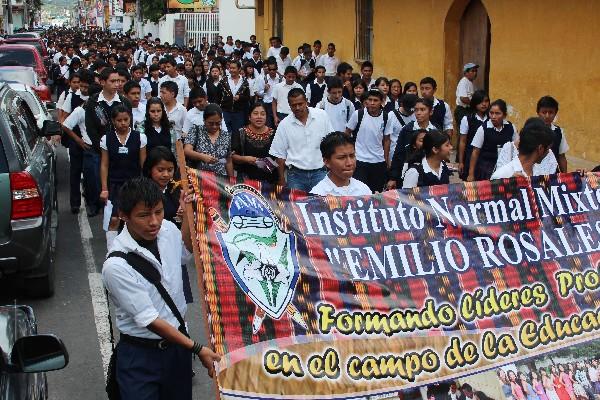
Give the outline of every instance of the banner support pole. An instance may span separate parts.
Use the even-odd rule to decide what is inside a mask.
[[[197,239],[197,235],[192,204],[188,203],[185,207],[186,218],[191,236],[193,248],[194,263],[196,268],[197,276],[197,283],[199,291],[202,316],[204,324],[205,336],[208,342],[211,340],[208,317],[204,281],[204,271]],[[181,189],[186,193],[190,184],[187,172],[186,164],[182,141],[177,139],[176,144],[176,154],[180,172]],[[220,395],[217,374],[215,369],[215,375],[213,379],[215,384],[215,399],[220,400]],[[197,199],[201,208],[202,206],[201,199]]]

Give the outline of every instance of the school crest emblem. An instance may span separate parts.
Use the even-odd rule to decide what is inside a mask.
[[[225,222],[214,208],[209,209],[224,258],[228,267],[240,289],[255,303],[256,307],[253,323],[253,333],[258,332],[266,315],[278,320],[287,312],[296,323],[307,329],[306,323],[299,312],[291,302],[299,279],[299,269],[296,251],[296,237],[294,232],[285,232],[281,223],[261,194],[252,187],[243,184],[234,186],[229,190],[233,196],[229,208],[229,223]]]

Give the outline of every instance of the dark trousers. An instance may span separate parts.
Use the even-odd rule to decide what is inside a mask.
[[[359,161],[357,161],[355,171],[353,175],[354,178],[366,184],[372,192],[382,192],[384,186],[387,178],[387,166],[385,162],[375,163],[370,163]]]
[[[83,151],[83,163],[84,185],[84,189],[87,206],[94,209],[99,209],[100,205],[99,202],[99,198],[101,186],[100,177],[100,154],[91,149]]]
[[[178,345],[171,345],[165,350],[144,347],[122,341],[120,341],[117,348],[117,368],[116,375],[122,400],[192,400],[192,355],[190,351]]]
[[[277,116],[280,122],[286,117],[290,114],[282,113],[277,112]]]
[[[83,169],[83,149],[76,143],[72,139],[69,142],[69,158],[70,163],[69,167],[70,187],[70,205],[73,209],[75,207],[77,208],[81,206],[81,176]]]
[[[264,103],[265,109],[266,109],[267,119],[266,123],[268,127],[272,128],[273,130],[275,127],[274,122],[274,118],[272,108],[272,103]]]
[[[224,120],[229,132],[238,132],[244,125],[245,120],[245,116],[244,112],[234,112],[224,111],[223,114]]]

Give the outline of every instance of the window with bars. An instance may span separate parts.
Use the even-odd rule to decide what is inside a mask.
[[[356,0],[356,37],[355,58],[357,62],[371,60],[371,56],[373,39],[373,0]]]

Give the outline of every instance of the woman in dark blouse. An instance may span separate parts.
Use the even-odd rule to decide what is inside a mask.
[[[246,179],[250,179],[275,183],[278,177],[276,165],[269,155],[269,150],[274,137],[274,131],[266,125],[267,115],[265,106],[261,103],[255,103],[250,107],[249,118],[249,124],[232,134],[232,149],[233,153],[232,158],[239,175]]]

